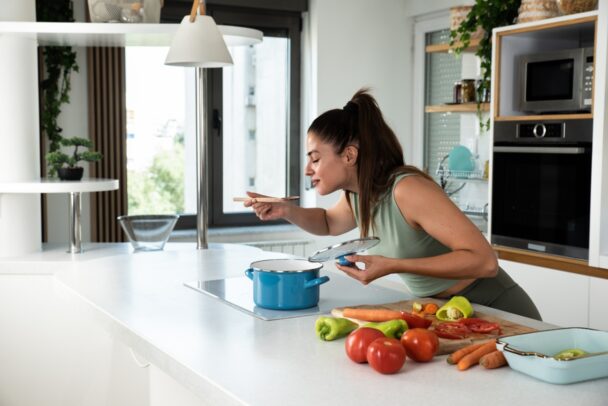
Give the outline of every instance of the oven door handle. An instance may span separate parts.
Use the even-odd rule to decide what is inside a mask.
[[[513,153],[556,154],[584,154],[586,149],[583,147],[564,147],[536,146],[527,146],[523,147],[515,146],[494,146],[494,152],[507,153]]]

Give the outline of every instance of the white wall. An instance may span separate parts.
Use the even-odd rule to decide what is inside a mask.
[[[408,137],[409,121],[406,112],[408,94],[406,85],[408,66],[411,62],[411,50],[402,43],[404,39],[411,35],[412,27],[405,23],[406,2],[399,0],[385,0],[378,2],[372,2],[361,0],[310,0],[310,35],[312,56],[310,92],[312,97],[309,121],[321,113],[331,108],[342,108],[357,90],[363,87],[370,87],[382,110],[386,119],[402,141]],[[316,198],[316,204],[325,207],[331,206],[337,199],[337,194],[330,196]]]

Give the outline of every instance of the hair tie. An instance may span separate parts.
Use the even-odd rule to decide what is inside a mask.
[[[351,101],[349,101],[343,108],[344,111],[351,114],[357,114],[358,110],[358,105]]]

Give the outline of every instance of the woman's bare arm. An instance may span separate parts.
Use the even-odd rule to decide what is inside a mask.
[[[452,250],[448,253],[432,257],[413,259],[403,259],[391,261],[392,272],[404,272],[445,278],[458,279],[492,277],[496,275],[498,268],[498,264],[496,256],[490,245],[479,230],[448,197],[440,187],[433,182],[420,176],[408,176],[400,181],[395,188],[395,198],[400,211],[408,223],[414,227],[424,229],[427,233]]]
[[[264,203],[255,201],[255,197],[261,197],[261,195],[247,192],[252,199],[244,203],[245,207],[252,207],[259,218],[263,220],[271,220],[282,218],[310,233],[317,235],[339,235],[349,231],[356,227],[356,223],[343,191],[338,201],[334,206],[328,209],[316,208],[304,208],[288,203]]]

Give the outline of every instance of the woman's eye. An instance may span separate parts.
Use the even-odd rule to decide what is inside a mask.
[[[313,163],[316,163],[320,160],[318,159],[310,161]]]

